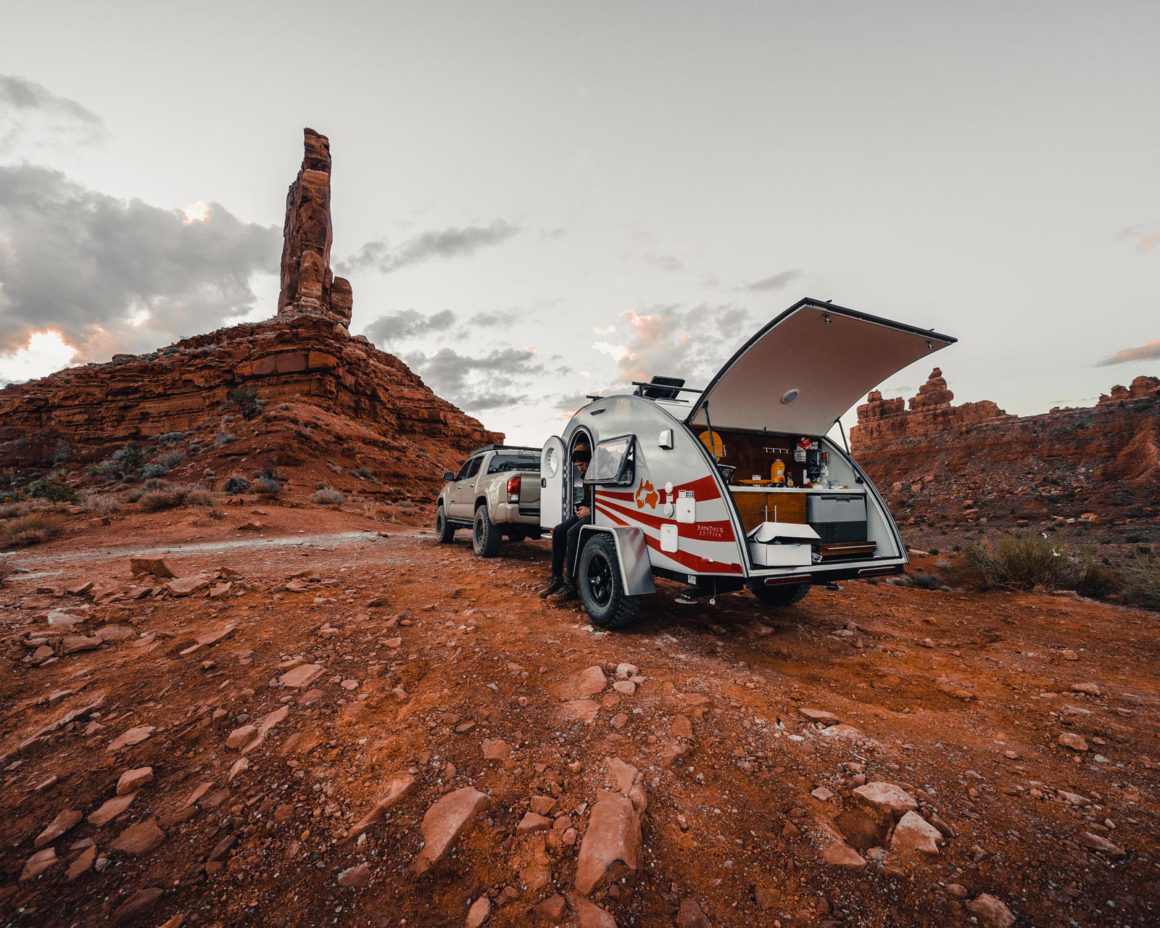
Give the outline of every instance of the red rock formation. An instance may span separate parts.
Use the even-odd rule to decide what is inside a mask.
[[[896,518],[902,523],[950,529],[968,524],[1014,525],[1073,520],[1092,512],[1123,521],[1152,520],[1160,509],[1160,379],[1137,376],[1129,389],[1118,385],[1093,408],[1054,409],[1047,414],[1025,417],[1010,416],[989,400],[952,406],[953,395],[937,367],[906,408],[902,398],[886,400],[875,390],[857,410],[858,423],[850,433],[852,451],[877,486],[886,493]]]
[[[284,231],[284,248],[281,261],[281,288],[278,314],[302,311],[329,313],[345,325],[350,323],[353,298],[350,284],[345,278],[334,278],[330,265],[330,253],[333,235],[330,205],[331,158],[328,139],[308,127],[304,132],[304,160],[298,175],[288,190]]]
[[[238,408],[222,407],[237,388],[247,388],[266,411],[247,424],[248,448],[276,462],[292,464],[314,455],[337,454],[344,446],[409,491],[434,486],[443,468],[455,465],[465,451],[502,438],[436,395],[402,362],[347,331],[351,304],[350,284],[330,272],[329,154],[326,138],[306,129],[306,159],[289,195],[279,314],[271,321],[240,325],[187,339],[144,356],[116,355],[112,361],[64,370],[46,378],[0,389],[0,467],[44,467],[51,464],[55,449],[68,445],[70,463],[100,460],[126,441],[147,439],[169,432],[204,431],[211,442],[225,416],[240,418]]]

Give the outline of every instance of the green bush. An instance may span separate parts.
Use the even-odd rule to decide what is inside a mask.
[[[1132,558],[1120,568],[1119,575],[1120,590],[1124,600],[1130,604],[1153,610],[1160,611],[1160,562],[1157,558],[1141,552],[1134,552]]]
[[[1040,585],[1050,588],[1056,588],[1071,575],[1071,566],[1065,546],[1054,544],[1038,535],[1023,535],[1003,534],[994,539],[988,538],[981,543],[965,546],[953,575],[959,584],[975,590],[1003,589],[1028,590]]]
[[[143,452],[140,446],[131,441],[114,453],[113,458],[122,464],[126,473],[134,473],[140,468],[143,461]]]
[[[235,406],[245,419],[252,419],[261,412],[263,405],[258,396],[257,387],[238,387],[229,391],[222,407]]]
[[[257,478],[254,484],[255,491],[261,495],[272,496],[276,496],[282,492],[282,484],[276,479],[270,476],[262,476]]]
[[[62,481],[45,478],[41,478],[29,484],[25,491],[25,495],[31,498],[38,498],[53,502],[75,502],[78,498],[78,494],[72,487]]]
[[[233,475],[228,478],[224,485],[224,492],[231,494],[239,494],[247,492],[250,487],[250,481],[245,477],[238,475]]]

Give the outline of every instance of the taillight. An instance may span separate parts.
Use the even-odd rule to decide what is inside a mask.
[[[512,476],[507,482],[508,502],[518,502],[520,492],[521,480],[521,476]]]

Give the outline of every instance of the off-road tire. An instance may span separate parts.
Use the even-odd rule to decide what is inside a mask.
[[[502,539],[501,530],[491,521],[485,504],[476,507],[472,535],[474,553],[478,556],[487,558],[495,557],[498,553]]]
[[[591,536],[580,553],[577,575],[577,588],[584,607],[596,626],[607,629],[618,629],[626,627],[634,621],[639,605],[639,597],[627,595],[623,587],[614,540],[607,533]]]
[[[811,584],[807,583],[767,586],[759,580],[749,582],[749,588],[763,605],[772,606],[787,606],[799,602],[809,594]]]
[[[437,541],[444,544],[452,542],[454,538],[455,530],[447,518],[444,506],[438,503],[435,524],[435,529]]]

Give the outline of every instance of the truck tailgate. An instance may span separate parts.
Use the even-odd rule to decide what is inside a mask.
[[[519,510],[521,514],[538,514],[540,506],[540,481],[538,472],[521,472],[519,503]]]

